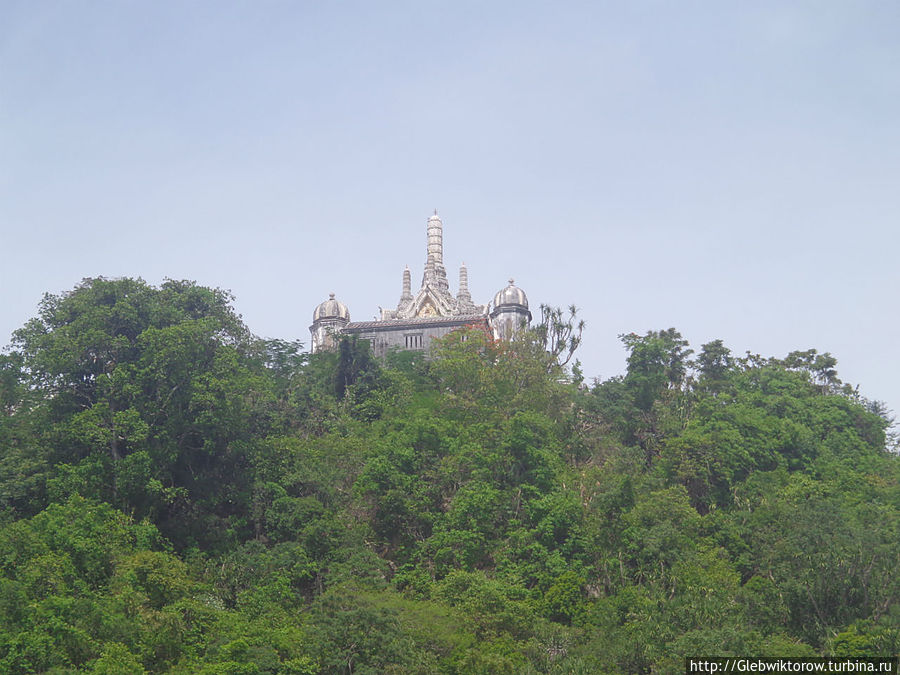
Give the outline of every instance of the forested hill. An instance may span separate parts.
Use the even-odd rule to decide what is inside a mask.
[[[888,655],[900,652],[900,461],[887,449],[885,412],[839,382],[833,357],[810,350],[779,358],[734,355],[718,340],[692,351],[675,329],[623,336],[628,374],[595,384],[557,364],[568,355],[563,315],[510,343],[494,344],[478,331],[451,334],[428,361],[409,351],[376,363],[363,342],[343,341],[338,352],[308,356],[298,343],[256,339],[233,312],[228,295],[187,282],[92,279],[63,296],[46,296],[36,317],[17,332],[0,366],[0,673],[370,674],[681,673],[684,655]]]

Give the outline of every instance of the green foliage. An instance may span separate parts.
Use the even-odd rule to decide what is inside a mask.
[[[16,333],[13,350],[0,357],[0,671],[112,673],[548,673],[681,672],[684,655],[889,655],[900,650],[900,463],[884,446],[890,442],[884,410],[838,380],[835,357],[809,349],[780,358],[735,357],[719,339],[704,344],[696,357],[676,329],[626,335],[627,374],[586,387],[577,368],[566,368],[582,336],[578,319],[547,307],[539,327],[499,344],[480,330],[456,331],[437,343],[430,356],[399,351],[378,362],[364,341],[342,340],[336,352],[305,355],[298,343],[253,338],[221,292],[171,280],[155,288],[139,280],[87,279],[69,294],[45,297],[37,317]]]
[[[619,337],[630,352],[627,360],[628,370],[625,383],[632,396],[635,406],[640,410],[648,412],[664,390],[679,387],[685,378],[688,358],[693,351],[687,348],[688,342],[673,328],[660,331],[648,331],[645,336],[639,336],[633,333]]]
[[[232,517],[244,486],[234,480],[243,474],[245,449],[266,424],[266,405],[274,387],[253,356],[250,335],[229,306],[229,295],[185,282],[167,281],[158,289],[132,279],[108,280],[100,278],[87,279],[70,294],[44,297],[39,315],[13,336],[34,394],[30,403],[46,417],[37,441],[47,448],[47,461],[57,467],[47,479],[57,498],[74,493],[108,501],[137,515],[153,517],[164,531],[178,539],[223,536],[222,519]],[[188,532],[183,530],[185,510],[198,510],[206,515]]]
[[[569,308],[566,316],[561,308],[540,304],[540,322],[529,332],[548,355],[548,373],[554,367],[565,367],[571,360],[575,352],[581,344],[585,322],[577,317],[577,309],[573,304]]]
[[[359,673],[383,673],[388,666],[396,668],[411,663],[414,653],[412,640],[404,634],[396,612],[389,608],[370,601],[367,597],[349,589],[336,589],[321,596],[313,609],[313,636],[316,647],[315,652],[322,674]]]

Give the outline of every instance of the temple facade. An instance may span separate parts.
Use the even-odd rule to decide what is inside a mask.
[[[460,268],[457,295],[452,295],[443,259],[443,223],[435,211],[426,224],[426,258],[421,285],[416,293],[412,293],[411,274],[408,267],[403,271],[401,296],[395,309],[382,309],[379,321],[351,322],[349,309],[332,294],[314,310],[310,331],[312,352],[334,348],[340,335],[355,335],[370,341],[375,355],[383,356],[392,349],[428,351],[431,341],[461,327],[481,328],[498,339],[509,339],[519,330],[530,323],[531,315],[525,293],[510,279],[508,285],[496,293],[492,303],[475,305],[468,287],[468,272],[464,263]]]

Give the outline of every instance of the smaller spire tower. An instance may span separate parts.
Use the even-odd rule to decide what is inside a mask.
[[[468,286],[467,267],[463,261],[459,271],[459,290],[457,296],[457,310],[459,314],[467,314],[475,312],[475,307]]]
[[[402,293],[396,310],[388,312],[382,311],[382,319],[390,319],[395,318],[399,315],[401,316],[408,311],[413,302],[413,296],[411,290],[411,277],[409,268],[407,265],[403,271],[402,280]]]
[[[411,276],[410,271],[408,266],[406,266],[403,273],[402,286],[402,291],[401,300],[412,300],[411,287]]]

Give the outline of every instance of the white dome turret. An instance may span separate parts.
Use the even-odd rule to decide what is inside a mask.
[[[495,309],[508,305],[517,306],[527,310],[529,307],[527,297],[523,290],[514,285],[514,280],[511,278],[507,287],[501,290],[495,295],[493,303]]]
[[[501,290],[494,296],[493,305],[490,316],[494,337],[501,340],[508,340],[530,323],[532,316],[529,310],[527,297],[523,290],[514,285],[514,280],[510,278],[508,286]]]
[[[343,319],[349,322],[350,316],[349,311],[346,305],[335,299],[335,293],[330,293],[328,299],[317,306],[313,314],[313,322],[325,319]]]
[[[334,349],[336,337],[350,321],[350,314],[347,306],[335,299],[335,294],[331,293],[328,299],[317,306],[313,313],[313,322],[310,328],[312,353],[323,350]]]

